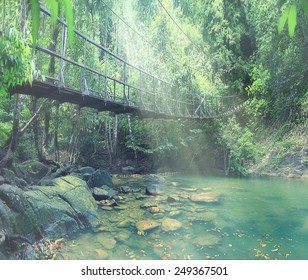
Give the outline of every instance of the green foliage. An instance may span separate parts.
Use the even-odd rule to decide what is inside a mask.
[[[0,75],[0,93],[4,94],[8,92],[8,88],[17,86],[22,84],[26,82],[31,83],[33,79],[34,69],[34,64],[32,60],[31,54],[31,50],[28,45],[28,43],[15,28],[11,27],[9,31],[0,38],[0,69],[2,69],[2,75]]]
[[[285,9],[281,16],[279,20],[278,27],[278,33],[280,33],[282,32],[287,21],[288,21],[288,29],[289,35],[292,39],[294,36],[295,28],[297,20],[297,6],[294,4]]]
[[[287,6],[280,17],[278,24],[278,34],[282,33],[283,30],[287,21],[288,21],[288,33],[291,38],[295,37],[294,36],[295,30],[297,24],[297,20],[298,6],[300,6],[303,10],[306,15],[308,15],[308,0],[300,0],[300,5],[294,4]]]
[[[264,114],[264,111],[267,106],[266,93],[268,88],[268,84],[267,84],[270,79],[270,72],[261,65],[254,67],[250,74],[252,84],[247,87],[246,89],[250,98],[246,103],[249,107],[254,115]]]
[[[57,17],[59,13],[65,17],[67,21],[68,35],[70,43],[74,42],[73,41],[73,34],[74,36],[73,27],[73,10],[72,1],[70,0],[46,0],[45,3],[50,10],[52,15],[52,21],[54,28],[56,25],[57,21]],[[33,44],[35,45],[37,41],[40,21],[40,4],[39,0],[30,0],[31,6],[32,26],[32,30]]]
[[[10,123],[4,122],[1,121],[0,124],[0,147],[4,147],[3,146],[9,138],[11,132],[12,126]],[[0,118],[1,120],[1,116]]]

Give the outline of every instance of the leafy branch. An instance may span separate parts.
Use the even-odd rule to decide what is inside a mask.
[[[284,10],[279,20],[278,25],[278,33],[281,34],[288,20],[288,32],[290,37],[293,38],[294,36],[296,26],[297,22],[297,18],[298,6],[295,4],[291,4]],[[308,15],[308,0],[300,0],[300,6],[303,10],[306,15]]]
[[[73,17],[72,0],[45,0],[44,2],[51,12],[52,23],[54,27],[55,27],[57,23],[57,19],[59,14],[65,16],[67,22],[68,34],[69,41],[72,42],[73,40]],[[29,0],[31,5],[32,25],[32,30],[33,44],[35,45],[37,40],[40,20],[40,5],[39,0]]]

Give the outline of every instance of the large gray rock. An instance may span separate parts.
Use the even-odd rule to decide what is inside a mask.
[[[78,174],[79,172],[83,180],[88,181],[95,171],[95,169],[91,167],[83,167],[79,169],[78,170]]]
[[[80,169],[79,167],[79,171],[82,175],[86,174],[88,174],[92,175],[95,171],[95,169],[91,167],[81,167]]]
[[[86,183],[81,179],[71,176],[67,176],[54,179],[55,185],[51,187],[41,186],[33,186],[31,190],[25,191],[13,186],[5,184],[0,186],[0,225],[6,232],[23,235],[33,240],[44,237],[46,238],[55,239],[78,230],[91,227],[98,225],[99,221],[97,210],[97,205]]]
[[[106,185],[109,187],[113,187],[113,184],[111,175],[105,170],[96,170],[90,177],[88,181],[87,182],[90,188],[100,187],[104,185]]]

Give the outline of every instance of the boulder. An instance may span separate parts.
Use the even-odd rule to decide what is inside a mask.
[[[163,231],[173,231],[177,230],[182,227],[182,223],[180,221],[173,219],[171,219],[167,218],[162,221],[161,227]]]
[[[146,188],[146,194],[150,195],[155,196],[163,195],[164,193],[164,192],[160,187],[159,185],[153,184],[148,184]]]
[[[42,163],[38,161],[34,160],[28,160],[30,161],[26,161],[18,165],[18,172],[20,172],[24,175],[23,176],[19,175],[19,177],[21,177],[27,180],[31,179],[33,183],[37,183],[38,181],[44,177],[50,172],[50,168]]]
[[[43,180],[48,179],[53,179],[58,178],[60,177],[69,175],[73,173],[78,173],[78,171],[77,167],[73,165],[69,165],[69,166],[62,167],[58,169],[54,172],[49,175],[44,177]]]
[[[118,192],[113,189],[108,187],[109,186],[101,186],[100,188],[96,188],[98,187],[92,189],[92,193],[95,200],[99,201],[105,199],[109,199],[116,198],[116,197],[118,194]]]
[[[95,169],[91,167],[87,167],[89,166],[85,167],[82,167],[78,169],[79,171],[82,175],[87,174],[88,174],[92,175],[95,171]]]
[[[159,225],[156,221],[152,220],[140,220],[142,221],[137,221],[136,224],[136,228],[140,231],[144,231],[148,230],[153,229],[159,226]]]
[[[132,192],[132,188],[128,186],[121,186],[120,185],[119,190],[120,193],[124,193],[124,194]]]
[[[107,187],[111,187],[115,186],[113,184],[111,175],[105,170],[96,170],[90,177],[87,182],[90,188],[100,187],[104,185],[109,186]]]
[[[108,193],[108,190],[107,190],[100,188],[93,188],[92,191],[93,196],[95,200],[99,201],[105,199],[109,199],[110,197]]]
[[[93,173],[95,172],[95,169],[91,167],[83,167],[78,169],[78,173],[80,174],[83,180],[88,181]]]
[[[216,192],[205,192],[207,193],[202,193],[191,195],[189,197],[190,200],[196,202],[202,202],[206,203],[213,202],[219,202],[220,198],[220,193]]]
[[[5,184],[0,186],[0,226],[9,233],[19,234],[27,237],[32,240],[43,238],[55,239],[78,230],[96,226],[99,222],[97,210],[97,205],[86,183],[77,177],[69,176],[54,179],[54,187],[38,186],[33,186],[31,190],[24,191],[17,187]]]

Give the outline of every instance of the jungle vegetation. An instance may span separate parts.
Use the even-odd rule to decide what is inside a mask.
[[[221,0],[188,0],[128,0],[122,1],[100,0],[47,0],[42,2],[51,12],[51,22],[45,23],[39,16],[39,0],[5,0],[0,3],[1,22],[0,57],[0,167],[8,166],[31,159],[42,161],[52,160],[62,165],[72,164],[113,167],[128,160],[146,172],[162,168],[176,170],[204,171],[213,168],[223,169],[225,174],[246,175],[253,167],[266,168],[268,163],[278,165],[287,157],[307,151],[308,81],[308,0],[237,0],[233,1]],[[56,50],[60,47],[59,39],[61,31],[58,27],[57,15],[68,22],[68,42],[71,56],[78,56],[82,47],[73,34],[73,27],[116,54],[143,69],[177,85],[181,93],[189,98],[192,91],[200,95],[207,93],[214,95],[237,95],[245,104],[245,109],[236,115],[207,121],[177,120],[144,120],[128,115],[115,116],[107,112],[98,112],[66,103],[60,104],[55,101],[16,94],[10,96],[9,89],[14,86],[32,82],[34,78],[44,74],[42,69],[47,69],[56,75],[57,67],[51,58],[42,57],[40,61],[34,61],[32,45],[44,44]],[[88,58],[94,66],[102,67],[103,57],[89,50]],[[40,33],[39,28],[43,24],[51,32]],[[117,65],[110,65],[116,74]],[[79,75],[71,71],[70,76]]]

